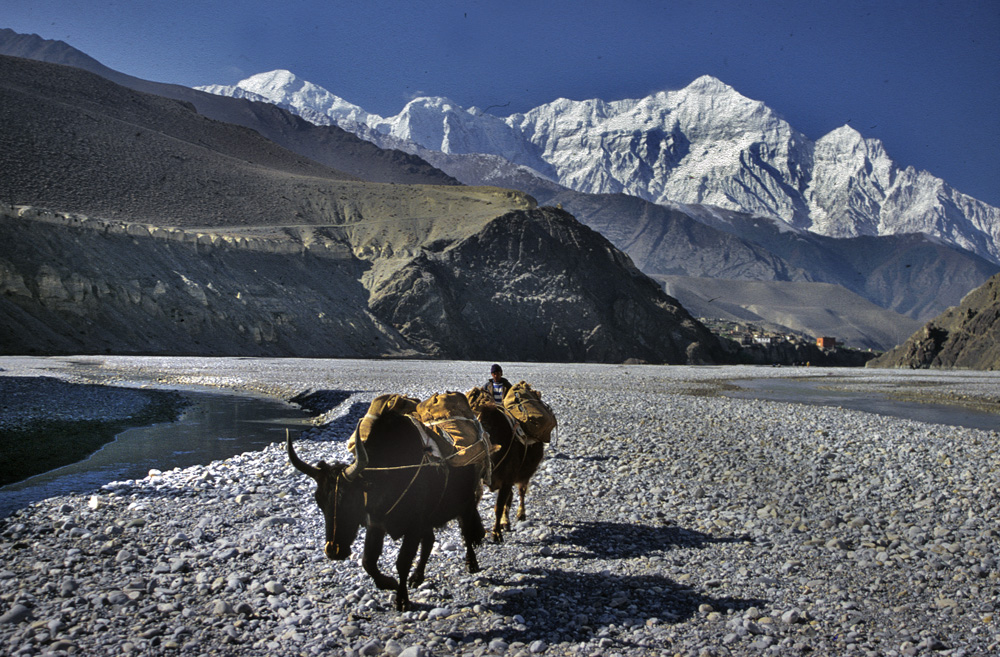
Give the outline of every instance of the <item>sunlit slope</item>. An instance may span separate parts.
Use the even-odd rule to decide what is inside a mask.
[[[363,245],[399,241],[395,223],[419,241],[469,220],[478,229],[482,222],[510,210],[528,208],[533,202],[526,196],[499,190],[430,185],[413,186],[366,182],[286,150],[249,129],[204,118],[189,104],[133,91],[85,71],[23,59],[0,57],[0,171],[0,200],[15,205],[26,205],[155,225],[211,229],[350,224]],[[445,219],[432,230],[431,220]]]
[[[832,336],[842,343],[855,348],[888,349],[900,343],[919,326],[919,322],[880,307],[841,287],[825,283],[728,280],[674,276],[655,276],[664,286],[668,294],[676,298],[695,316],[761,325],[772,331],[804,334],[809,337]]]

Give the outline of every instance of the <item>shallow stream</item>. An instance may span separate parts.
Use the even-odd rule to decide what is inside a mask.
[[[0,488],[0,517],[5,517],[15,510],[36,501],[52,496],[97,489],[106,483],[145,477],[152,468],[164,471],[221,460],[243,452],[259,450],[271,443],[284,440],[286,428],[294,432],[300,431],[308,425],[308,414],[295,406],[265,398],[254,398],[234,395],[183,391],[192,402],[178,421],[128,429],[86,459]]]

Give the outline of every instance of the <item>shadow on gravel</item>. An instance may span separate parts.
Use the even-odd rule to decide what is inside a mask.
[[[355,394],[355,391],[333,390],[311,390],[301,393],[287,400],[299,406],[308,412],[318,415],[331,411]]]
[[[556,551],[552,556],[556,558],[577,558],[622,559],[633,558],[675,547],[697,548],[709,544],[747,542],[743,537],[720,537],[675,526],[655,526],[609,522],[582,522],[570,525],[560,523],[554,526],[568,528],[567,532],[553,537],[556,543],[578,546],[582,551],[576,552]]]
[[[500,600],[492,607],[495,612],[508,616],[520,615],[525,620],[523,625],[501,631],[505,640],[529,643],[535,640],[583,642],[598,636],[608,636],[617,642],[616,649],[630,646],[631,628],[641,629],[648,642],[651,634],[655,645],[656,627],[685,621],[698,614],[700,605],[708,604],[716,611],[725,614],[731,610],[734,614],[755,606],[766,606],[766,600],[709,595],[660,575],[619,575],[611,573],[589,573],[541,568],[530,569],[517,583],[495,595]],[[456,640],[475,640],[472,636]],[[637,646],[649,649],[653,645]]]

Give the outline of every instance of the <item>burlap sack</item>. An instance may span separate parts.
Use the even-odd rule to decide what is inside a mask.
[[[527,445],[538,441],[527,436],[520,424],[507,409],[502,406],[496,405],[492,395],[481,388],[477,387],[466,393],[470,406],[478,416],[484,408],[492,407],[500,411],[508,423],[511,429],[514,438],[523,444]],[[497,451],[501,449],[501,445],[496,445],[494,439],[488,436],[493,444],[493,452]]]
[[[454,446],[455,454],[448,459],[452,466],[458,467],[473,464],[484,466],[488,461],[491,446],[481,425],[473,412],[465,395],[458,392],[438,393],[419,403],[412,415],[434,433]]]
[[[466,395],[467,399],[472,410],[477,413],[481,410],[481,408],[489,404],[495,404],[492,395],[488,393],[480,387],[477,387],[470,390]]]
[[[359,438],[363,441],[368,440],[372,424],[381,414],[389,412],[401,415],[408,415],[414,412],[420,400],[397,394],[386,394],[377,397],[372,401],[366,414],[359,423],[355,431],[348,440],[347,447],[353,451],[355,440]]]
[[[504,406],[518,422],[530,439],[546,443],[550,441],[551,434],[558,424],[556,418],[550,407],[541,400],[541,393],[524,381],[520,381],[509,390],[503,400]]]

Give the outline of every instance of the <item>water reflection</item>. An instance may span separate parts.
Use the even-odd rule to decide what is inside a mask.
[[[1000,431],[1000,414],[970,409],[959,405],[905,401],[895,399],[885,394],[864,390],[842,390],[829,388],[831,382],[822,380],[766,378],[764,379],[733,380],[729,383],[739,386],[740,390],[724,391],[723,396],[735,398],[764,400],[838,407],[935,424],[940,424],[986,430]]]
[[[307,414],[299,408],[269,399],[220,394],[186,393],[192,402],[178,422],[158,424],[127,430],[86,459],[0,488],[0,517],[5,517],[15,510],[51,496],[95,490],[108,482],[142,478],[152,469],[167,470],[208,463],[248,451],[259,450],[273,442],[284,441],[285,429],[300,431],[308,422]]]

